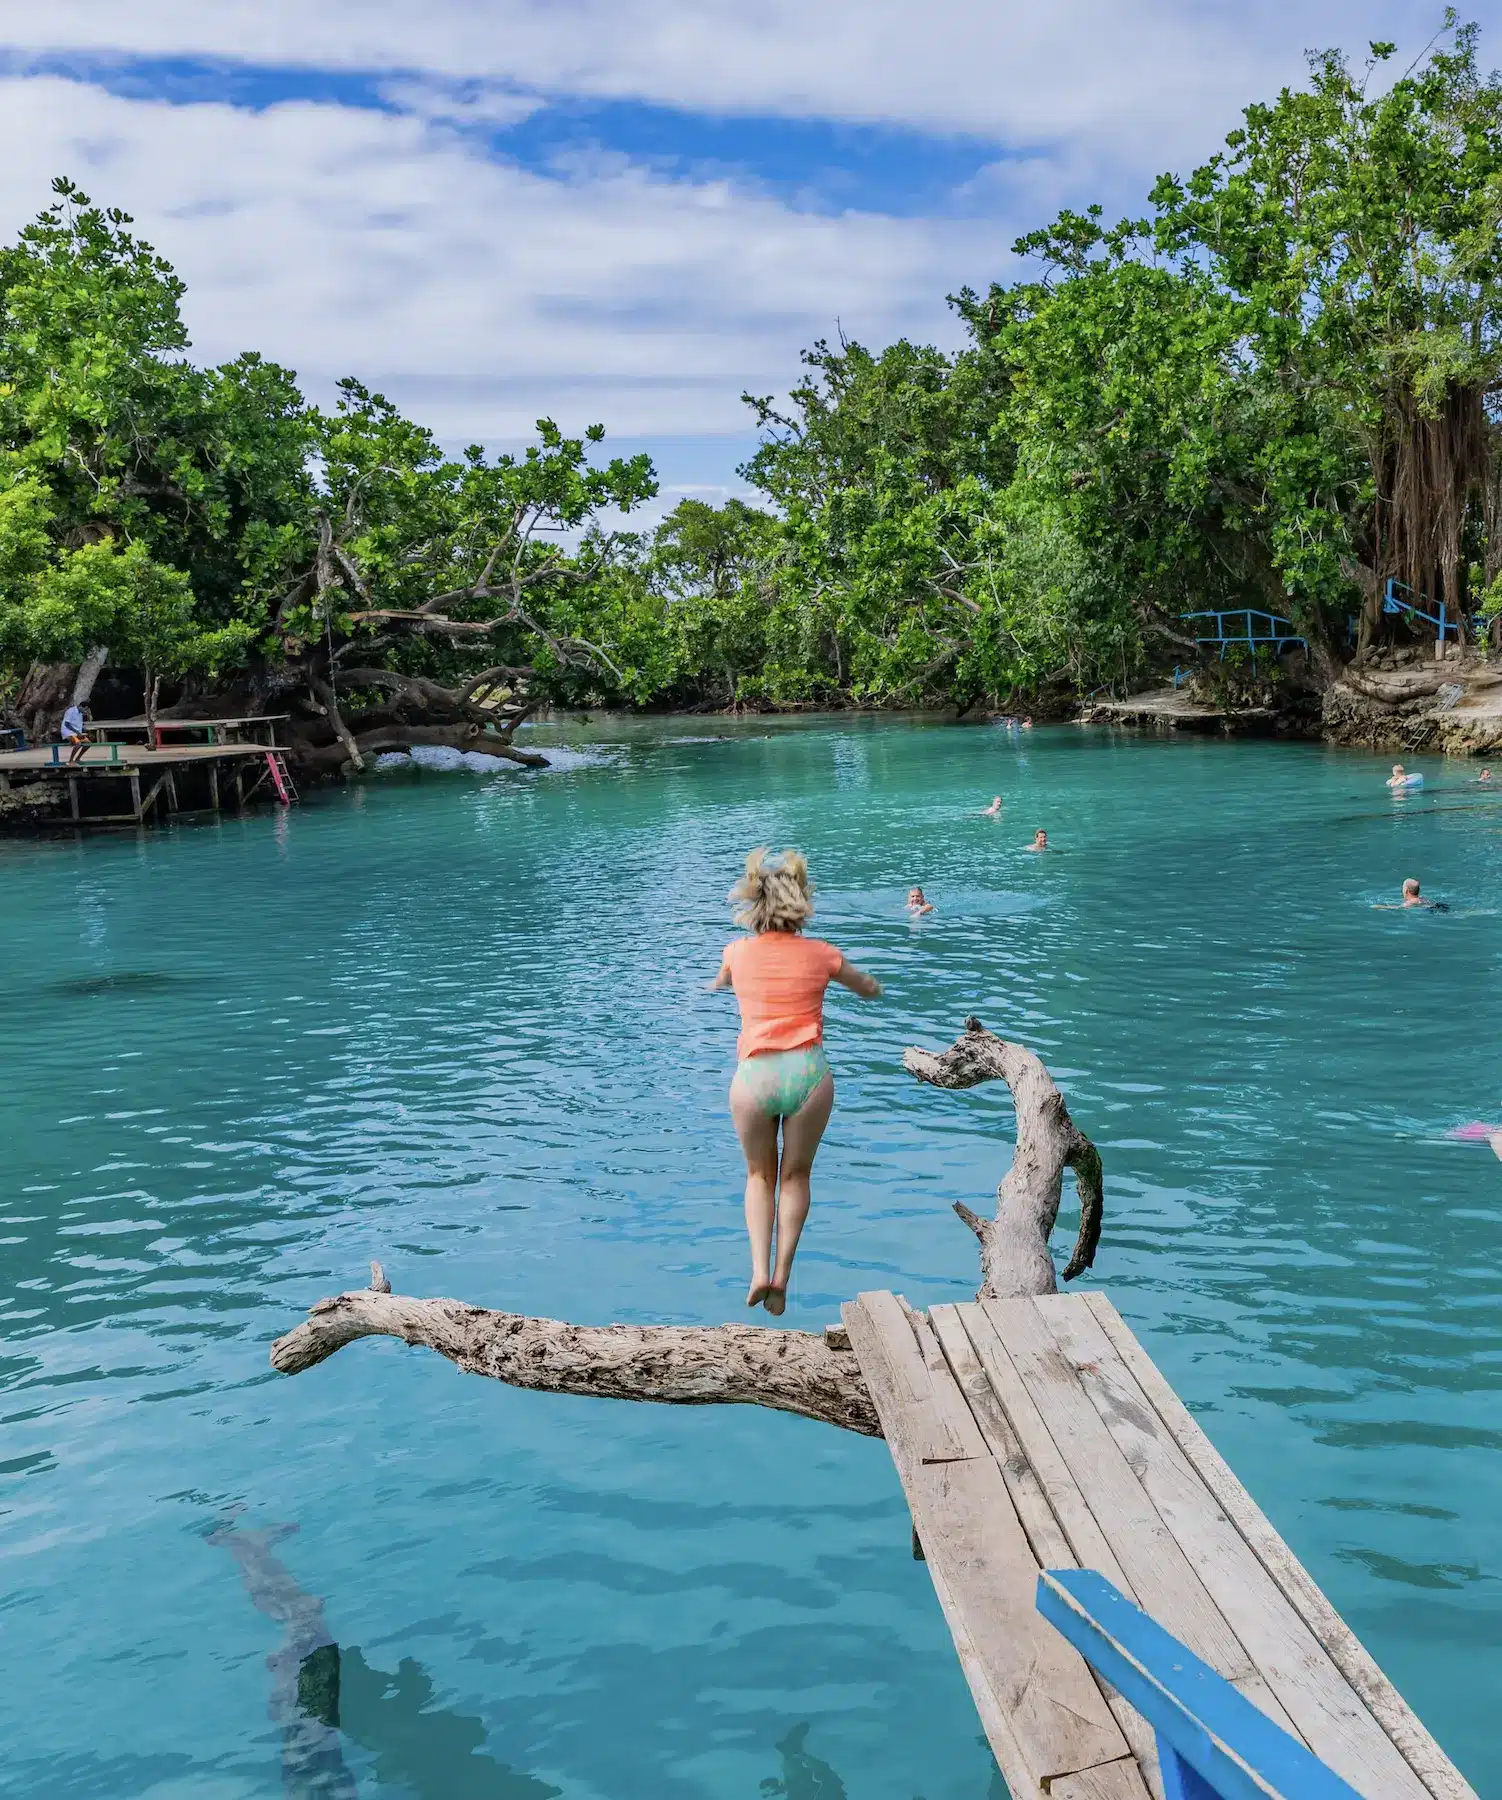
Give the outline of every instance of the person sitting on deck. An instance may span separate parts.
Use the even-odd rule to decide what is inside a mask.
[[[753,1269],[746,1304],[781,1316],[798,1241],[809,1209],[811,1167],[834,1105],[834,1082],[823,1044],[823,1000],[831,979],[867,999],[881,996],[880,982],[848,962],[838,947],[800,935],[813,910],[806,860],[792,849],[774,860],[760,847],[747,856],[744,876],[731,891],[736,922],[751,934],[727,945],[712,989],[733,988],[740,1006],[739,1063],[729,1091],[730,1112],[746,1160],[745,1213]],[[771,1266],[775,1222],[777,1262]]]
[[[981,816],[996,817],[1001,814],[1003,806],[1002,796],[996,795],[992,800],[988,807],[982,810]]]
[[[1035,833],[1034,842],[1026,848],[1031,852],[1046,852],[1049,847],[1046,831],[1040,828]]]
[[[69,767],[78,762],[85,754],[90,743],[85,726],[84,708],[76,703],[71,703],[63,714],[60,731],[63,741],[72,747],[68,761]]]

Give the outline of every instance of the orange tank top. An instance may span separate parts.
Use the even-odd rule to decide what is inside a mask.
[[[793,933],[771,931],[735,940],[724,949],[723,962],[729,970],[740,1009],[742,1026],[737,1047],[739,1058],[808,1047],[822,1042],[822,1009],[826,986],[843,962],[842,952],[827,942]]]

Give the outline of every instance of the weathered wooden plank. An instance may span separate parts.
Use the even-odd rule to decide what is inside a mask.
[[[1080,1481],[1055,1442],[1054,1435],[985,1310],[978,1305],[960,1309],[963,1320],[982,1353],[988,1373],[1021,1435],[1057,1516],[1065,1528],[1079,1566],[1098,1570],[1145,1610],[1151,1608],[1190,1623],[1212,1615],[1216,1622],[1210,1642],[1218,1644],[1224,1659],[1219,1665],[1226,1678],[1284,1729],[1297,1735],[1295,1726],[1224,1621],[1196,1576],[1185,1577],[1186,1561],[1180,1556],[1174,1564],[1179,1584],[1165,1597],[1150,1557],[1117,1553],[1114,1533],[1107,1533],[1096,1515],[1097,1495],[1084,1496],[1092,1478],[1088,1454]],[[1130,1489],[1134,1478],[1109,1457],[1105,1466],[1108,1488],[1127,1496],[1126,1529],[1134,1519],[1155,1517],[1150,1503]],[[1144,1752],[1144,1731],[1133,1725],[1126,1733],[1157,1792],[1156,1759]],[[1133,1578],[1149,1582],[1143,1594],[1134,1591]],[[1186,1591],[1192,1598],[1187,1611],[1178,1603]],[[1090,1408],[1082,1392],[1074,1404]],[[1155,1529],[1172,1538],[1160,1521]]]
[[[1128,1581],[1123,1590],[1202,1659],[1232,1682],[1255,1674],[1253,1664],[1121,1452],[1049,1332],[1034,1299],[986,1300],[980,1304],[994,1326],[1002,1354],[1010,1359]],[[1120,1587],[1111,1571],[1089,1560],[1076,1544],[1082,1566],[1093,1567]]]
[[[1041,1568],[1068,1568],[1080,1566],[1064,1529],[1055,1516],[1046,1490],[1029,1460],[991,1384],[957,1306],[941,1305],[931,1308],[930,1319],[949,1366],[998,1465],[1036,1561]],[[1097,1678],[1097,1682],[1132,1752],[1152,1800],[1163,1800],[1154,1732],[1126,1701]],[[986,1331],[992,1329],[976,1306],[966,1308]],[[1081,1499],[1079,1508],[1089,1517]],[[1073,1485],[1066,1471],[1063,1479]],[[1089,1790],[1081,1788],[1081,1800]]]
[[[1085,1301],[1076,1295],[1040,1298],[1037,1309],[1056,1344],[1181,1547],[1190,1558],[1214,1600],[1301,1737],[1332,1770],[1361,1791],[1424,1800],[1423,1784],[1261,1564],[1168,1432]]]
[[[1049,1787],[1050,1800],[1148,1800],[1149,1791],[1135,1758],[1127,1759],[1056,1779]]]
[[[959,1387],[938,1340],[931,1320],[925,1315],[910,1315],[909,1320],[916,1344],[930,1379],[933,1404],[966,1457],[990,1455],[990,1448],[969,1404]]]
[[[958,1305],[936,1305],[930,1310],[930,1320],[952,1374],[970,1408],[987,1447],[998,1464],[1039,1568],[1079,1566],[1063,1528],[1055,1517],[1050,1501],[987,1377],[985,1366],[966,1332]]]
[[[1106,1295],[1091,1290],[1081,1296],[1168,1431],[1235,1528],[1421,1781],[1436,1800],[1478,1800],[1474,1790],[1399,1694],[1226,1463]]]
[[[866,1356],[878,1342],[891,1372],[894,1401],[902,1405],[907,1416],[904,1433],[920,1462],[955,1461],[988,1453],[967,1407],[957,1395],[958,1407],[946,1407],[935,1393],[934,1380],[918,1344],[910,1314],[896,1296],[888,1292],[863,1293],[841,1309],[853,1348],[864,1369]]]
[[[1135,1599],[1130,1583],[1011,1360],[992,1322],[978,1303],[967,1303],[954,1308],[981,1359],[987,1378],[1064,1535],[1077,1566],[1096,1568]]]
[[[1120,1761],[1129,1750],[1084,1662],[1036,1612],[1037,1566],[1010,1500],[1000,1470],[971,1421],[978,1455],[935,1459],[924,1455],[937,1441],[955,1442],[950,1428],[935,1429],[934,1386],[941,1378],[959,1398],[947,1371],[929,1371],[908,1317],[900,1306],[869,1306],[870,1295],[844,1307],[843,1316],[905,1490],[929,1570],[986,1732],[1015,1800],[1032,1800],[1055,1777]]]

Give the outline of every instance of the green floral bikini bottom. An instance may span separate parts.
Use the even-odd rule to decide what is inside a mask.
[[[786,1118],[800,1111],[826,1074],[832,1072],[822,1043],[792,1050],[754,1055],[739,1061],[735,1078],[747,1088],[759,1106],[771,1117]]]

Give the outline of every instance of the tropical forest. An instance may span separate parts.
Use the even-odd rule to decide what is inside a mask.
[[[1019,276],[954,293],[964,347],[818,341],[789,397],[746,394],[760,441],[742,472],[758,503],[683,501],[653,529],[633,528],[658,486],[646,456],[612,457],[604,424],[542,421],[524,452],[451,451],[352,372],[327,406],[252,348],[219,368],[196,365],[182,317],[183,283],[119,209],[58,178],[53,203],[0,254],[0,680],[7,717],[35,735],[102,682],[144,715],[233,709],[290,714],[294,756],[310,772],[358,771],[379,751],[428,743],[509,754],[517,724],[547,707],[1021,709],[1068,717],[1085,701],[1175,678],[1252,696],[1315,728],[1333,693],[1389,711],[1439,678],[1382,666],[1428,643],[1441,605],[1460,644],[1487,645],[1502,627],[1502,238],[1502,82],[1480,70],[1475,30],[1453,22],[1421,62],[1399,74],[1383,41],[1359,65],[1334,52],[1311,58],[1306,85],[1251,105],[1209,162],[1157,180],[1136,219],[1067,210],[1012,246]],[[1241,608],[1285,621],[1288,651],[1208,652],[1190,616]]]

